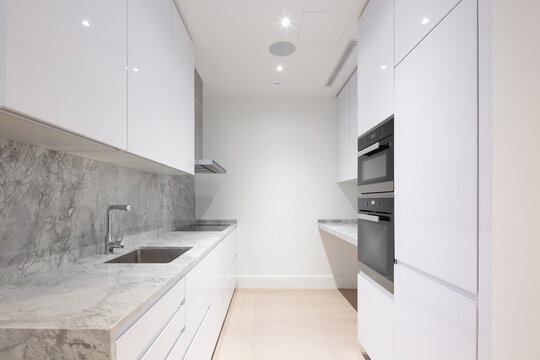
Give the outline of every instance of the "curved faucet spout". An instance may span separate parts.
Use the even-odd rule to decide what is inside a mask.
[[[131,205],[112,205],[107,208],[106,218],[107,224],[107,233],[105,237],[105,254],[112,253],[114,248],[124,248],[123,241],[112,241],[112,214],[114,210],[118,210],[130,212],[133,208]]]

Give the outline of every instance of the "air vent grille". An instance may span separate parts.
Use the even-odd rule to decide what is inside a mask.
[[[347,45],[342,55],[336,65],[333,71],[327,81],[325,85],[325,87],[331,87],[333,84],[335,80],[341,71],[344,65],[349,58],[353,52],[357,45],[357,40],[350,40]]]

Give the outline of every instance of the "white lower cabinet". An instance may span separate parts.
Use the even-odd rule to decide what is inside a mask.
[[[476,360],[477,303],[455,292],[400,265],[395,265],[395,292],[394,296],[395,308],[395,354],[396,360]]]
[[[230,289],[231,285],[236,287],[236,277],[235,272],[230,272],[234,267],[237,250],[236,237],[234,232],[226,237],[211,253],[186,275],[186,307],[187,311],[186,324],[186,330],[187,340],[189,344],[184,359],[202,360],[210,359],[218,339],[221,329],[234,289]]]
[[[183,278],[167,292],[128,329],[120,336],[116,342],[116,359],[120,360],[145,359],[160,359],[159,354],[168,354],[176,342],[176,340],[182,332],[184,320],[184,296],[185,285]]]
[[[358,335],[359,341],[369,356],[373,360],[389,360],[393,359],[394,334],[394,304],[390,294],[381,289],[361,273],[358,273]]]
[[[212,250],[192,269],[129,327],[116,341],[116,360],[125,360],[141,359],[148,360],[179,360],[186,359],[201,360],[210,359],[216,345],[224,319],[236,285],[236,276],[235,265],[237,246],[234,232],[232,232]]]

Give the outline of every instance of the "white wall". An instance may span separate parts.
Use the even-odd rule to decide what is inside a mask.
[[[493,260],[492,345],[492,360],[510,359],[531,360],[540,359],[540,272],[539,268],[540,248],[540,45],[538,38],[540,31],[538,16],[540,12],[540,0],[493,0],[493,136],[494,141],[493,184]]]
[[[336,103],[333,97],[268,97],[264,98],[204,98],[204,155],[217,161],[227,169],[227,175],[196,175],[196,216],[201,219],[238,219],[240,286],[270,288],[332,288],[338,286],[344,288],[355,288],[357,265],[356,247],[318,230],[317,218],[355,218],[355,183],[336,185]]]

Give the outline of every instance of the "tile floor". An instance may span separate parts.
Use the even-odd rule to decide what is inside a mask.
[[[214,360],[270,360],[293,359],[318,360],[364,360],[363,351],[356,338],[356,321],[357,313],[348,300],[337,290],[280,290],[238,289],[235,293],[213,357]]]

